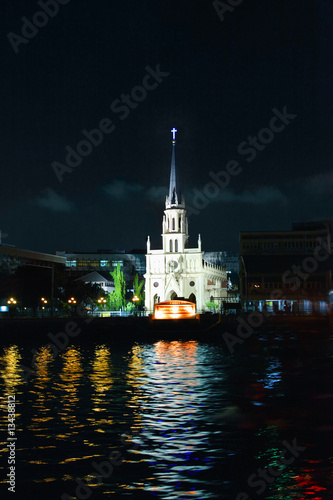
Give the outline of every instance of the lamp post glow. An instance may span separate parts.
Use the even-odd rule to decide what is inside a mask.
[[[74,297],[70,297],[72,298],[68,299],[68,303],[70,307],[71,310],[73,305],[73,308],[77,302]]]
[[[132,302],[133,302],[135,306],[135,311],[137,315],[137,306],[139,299],[140,301],[139,296],[138,298],[135,294],[133,298],[132,297]]]
[[[11,297],[7,302],[7,303],[9,306],[9,311],[13,312],[12,313],[13,316],[14,314],[14,306],[16,306],[17,302],[14,298]],[[10,307],[11,305],[12,307],[12,308]]]
[[[42,305],[43,303],[42,310],[42,318],[43,316],[43,312],[45,308],[45,304],[46,305],[48,301],[43,297],[41,299]]]
[[[99,301],[97,301],[99,305],[101,305],[104,310],[105,306],[106,302],[107,302],[105,298],[101,297],[101,298],[97,300]]]

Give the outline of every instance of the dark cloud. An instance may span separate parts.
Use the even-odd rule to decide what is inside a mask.
[[[50,210],[54,212],[72,212],[75,208],[74,203],[70,201],[64,196],[58,194],[57,192],[50,188],[48,188],[43,191],[41,195],[34,199],[32,203],[40,207]]]

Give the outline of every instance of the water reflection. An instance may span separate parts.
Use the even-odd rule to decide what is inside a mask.
[[[146,364],[150,362],[150,352],[148,355],[148,359],[146,359],[147,352],[141,345],[134,345],[131,350],[125,377],[126,383],[126,399],[125,403],[126,409],[124,415],[123,423],[130,422],[130,425],[126,433],[128,435],[139,433],[141,429],[142,423],[141,409],[145,399],[145,392],[143,388],[147,380],[147,375],[144,368]]]
[[[271,390],[277,390],[281,381],[282,376],[281,363],[279,359],[275,356],[266,356],[267,368],[263,378],[258,380],[266,389]]]
[[[79,396],[79,389],[83,381],[83,362],[82,355],[79,349],[71,345],[62,355],[61,358],[63,365],[60,371],[58,380],[55,382],[54,387],[57,392],[57,396],[60,403],[60,408],[58,414],[63,423],[69,429],[63,434],[61,434],[57,437],[61,438],[78,432],[79,422],[77,415],[77,410],[80,399]]]
[[[318,465],[326,468],[327,466],[323,460],[308,460],[308,467],[302,467],[299,473],[295,475],[294,480],[295,478],[296,488],[289,488],[289,495],[296,491],[300,495],[298,500],[322,500],[327,497],[327,488],[318,484],[319,481],[322,481],[322,478],[318,477],[315,467],[318,469]],[[330,464],[330,468],[333,466]],[[291,489],[294,491],[290,491]]]
[[[112,371],[111,364],[112,366],[110,349],[104,345],[102,346],[98,346],[95,348],[94,357],[91,363],[92,367],[92,372],[89,377],[95,390],[96,394],[101,396],[107,391],[109,391],[113,383]],[[96,401],[96,398],[93,398],[93,401]],[[98,399],[99,403],[102,400]]]
[[[11,347],[5,348],[3,354],[0,358],[0,393],[2,396],[0,399],[0,429],[5,430],[7,435],[8,417],[8,396],[12,396],[15,395],[15,407],[16,425],[20,424],[20,406],[21,402],[17,396],[20,392],[17,387],[24,383],[23,382],[19,366],[22,358],[18,346],[12,345]],[[7,452],[4,442],[4,447],[0,447],[0,453]]]
[[[204,423],[204,413],[207,408],[206,404],[211,396],[207,378],[211,377],[205,364],[201,366],[198,361],[204,362],[204,353],[198,354],[198,342],[194,341],[183,342],[177,341],[170,342],[160,341],[151,346],[149,350],[145,349],[145,356],[140,358],[139,366],[140,380],[140,390],[144,392],[140,401],[141,423],[142,428],[136,439],[139,448],[133,452],[136,456],[133,461],[145,460],[152,471],[152,477],[146,480],[145,490],[165,495],[168,499],[179,498],[188,495],[199,498],[209,498],[210,496],[195,477],[199,474],[204,474],[211,468],[210,464],[214,459],[215,450],[208,451],[211,434]],[[138,482],[134,482],[125,489],[139,489],[143,487]],[[146,381],[142,376],[143,371],[146,375]]]
[[[23,380],[21,375],[19,369],[20,362],[22,358],[18,346],[14,345],[4,349],[4,354],[0,358],[0,362],[1,366],[0,373],[4,386],[4,395],[14,394],[17,386],[23,383]]]
[[[92,418],[88,418],[88,420],[98,426],[97,432],[104,432],[104,425],[112,425],[113,421],[111,412],[109,412],[109,394],[114,382],[114,377],[113,373],[110,348],[104,345],[101,346],[96,346],[93,358],[91,362],[91,368],[92,370],[89,376],[94,390],[91,397],[93,413],[98,411],[99,415],[93,415]],[[106,415],[102,413],[106,411]]]
[[[263,452],[259,453],[257,457],[258,463],[265,464],[264,468],[273,467],[277,474],[274,478],[272,473],[267,474],[271,481],[266,483],[267,490],[265,499],[274,500],[281,500],[281,492],[283,492],[283,498],[292,500],[296,498],[300,500],[312,499],[313,500],[323,500],[328,497],[322,495],[326,493],[327,489],[317,483],[321,481],[320,477],[315,478],[316,474],[314,464],[325,467],[324,460],[312,460],[306,458],[307,447],[294,458],[289,449],[286,455],[287,459],[295,459],[289,464],[281,464],[280,457],[282,452],[285,448],[283,439],[276,428],[272,426],[264,430],[260,437],[265,437],[265,441],[267,449]],[[294,439],[285,440],[291,445]],[[298,438],[296,443],[301,444]]]
[[[20,373],[23,348],[16,346],[6,347],[0,358],[0,389],[3,394],[16,393],[21,414],[20,454],[20,483],[29,485],[36,498],[60,498],[63,493],[75,498],[76,478],[95,486],[94,496],[143,499],[153,495],[163,499],[195,498],[206,499],[210,498],[233,499],[243,490],[248,492],[250,498],[256,496],[255,489],[248,486],[246,479],[260,467],[266,468],[270,465],[278,471],[283,439],[291,443],[295,436],[299,444],[306,442],[307,450],[281,472],[267,488],[263,496],[275,500],[282,498],[323,500],[329,497],[332,478],[331,448],[328,437],[332,429],[330,418],[333,410],[333,398],[329,388],[332,370],[331,351],[325,347],[310,356],[300,345],[297,350],[277,349],[267,351],[267,340],[258,342],[232,357],[218,343],[210,344],[199,341],[163,341],[122,346],[113,343],[72,345],[55,357],[48,347],[38,347],[34,360],[34,374],[26,385]],[[104,482],[94,479],[92,462],[102,463],[112,450],[121,452],[123,461]],[[7,408],[2,399],[0,429],[6,430]],[[33,488],[52,484],[47,493]],[[129,436],[127,447],[120,442],[123,434]],[[32,366],[26,354],[23,361],[26,366]],[[317,340],[314,349],[321,344]]]
[[[44,433],[45,423],[53,419],[52,402],[53,396],[48,389],[52,378],[53,353],[51,349],[46,346],[35,352],[34,367],[35,373],[33,386],[30,383],[31,405],[31,411],[32,413],[31,420],[27,428],[35,433],[36,437],[43,437]]]

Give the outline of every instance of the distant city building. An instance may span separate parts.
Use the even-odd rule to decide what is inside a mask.
[[[65,258],[61,256],[22,249],[10,246],[0,244],[0,268],[2,263],[5,263],[8,268],[12,266],[15,271],[19,268],[31,269],[35,268],[36,272],[33,274],[37,274],[37,270],[45,271],[46,276],[47,274],[47,280],[49,280],[48,293],[50,299],[49,304],[52,311],[54,307],[55,285],[60,274],[61,274],[66,262]],[[34,281],[33,286],[36,287],[36,281]],[[6,306],[2,305],[2,307],[6,307],[5,311],[8,309]]]
[[[162,227],[162,249],[152,250],[150,246],[150,240],[148,236],[147,245],[145,285],[145,305],[147,312],[152,313],[156,303],[170,300],[182,297],[196,303],[198,313],[208,310],[206,302],[221,301],[227,296],[227,274],[225,269],[207,262],[203,258],[203,253],[201,249],[201,239],[199,234],[198,241],[198,246],[194,248],[188,248],[188,222],[184,198],[181,194],[176,167],[176,150],[175,129],[173,129],[172,154],[169,194],[166,198]]]
[[[64,257],[66,262],[65,273],[75,279],[83,276],[90,272],[96,271],[104,276],[110,275],[110,281],[112,281],[110,273],[116,268],[119,263],[124,274],[124,276],[128,289],[132,286],[135,274],[138,274],[141,278],[145,272],[145,250],[135,249],[129,253],[124,250],[112,250],[102,249],[95,252],[67,252],[57,251],[57,255]]]
[[[247,232],[240,232],[240,274],[241,296],[246,308],[262,310],[264,308],[272,312],[303,313],[321,312],[326,314],[329,292],[332,285],[332,270],[333,266],[332,247],[333,221],[322,221],[294,224],[291,231]]]
[[[16,261],[20,265],[32,265],[36,267],[48,267],[53,268],[57,266],[65,265],[66,261],[64,257],[60,255],[49,254],[33,251],[21,249],[14,247],[15,246],[0,245],[0,255],[11,259]]]
[[[233,272],[239,274],[239,254],[234,252],[224,251],[203,251],[203,257],[205,261],[218,266],[225,267],[227,271]]]

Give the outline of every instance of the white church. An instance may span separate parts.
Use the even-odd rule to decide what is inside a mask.
[[[209,310],[206,303],[212,301],[220,303],[227,295],[227,274],[225,269],[208,263],[203,260],[200,234],[198,238],[198,246],[194,248],[188,248],[189,239],[187,214],[184,198],[181,194],[176,167],[176,134],[177,130],[173,127],[172,153],[169,194],[166,198],[162,227],[162,249],[152,250],[149,235],[147,241],[145,285],[145,307],[148,314],[153,313],[155,303],[181,298],[196,303],[196,310],[198,314]]]

